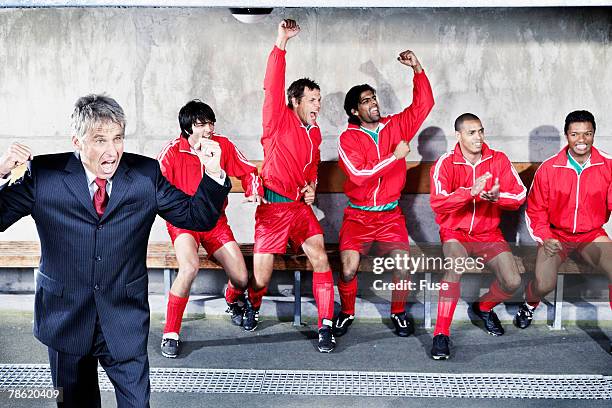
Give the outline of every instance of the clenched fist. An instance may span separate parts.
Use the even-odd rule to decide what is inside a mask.
[[[400,53],[398,57],[398,61],[404,65],[411,67],[415,73],[419,73],[423,70],[421,65],[414,52],[410,50],[405,51]]]
[[[394,151],[394,154],[397,159],[405,159],[410,152],[410,148],[408,143],[403,140],[399,142]]]
[[[15,142],[10,146],[5,153],[0,158],[0,178],[3,178],[10,174],[12,170],[19,166],[24,164],[32,158],[31,150],[28,146]]]
[[[220,179],[221,173],[220,161],[221,157],[221,149],[219,144],[215,140],[202,138],[194,147],[195,150],[201,162],[204,166],[207,173]]]

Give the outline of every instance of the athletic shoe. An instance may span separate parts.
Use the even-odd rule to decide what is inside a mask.
[[[179,337],[177,333],[165,333],[162,338],[161,345],[161,352],[162,356],[169,358],[176,358],[179,353],[180,343]]]
[[[334,320],[333,325],[333,334],[338,337],[340,337],[346,334],[350,325],[351,325],[354,319],[354,315],[347,314],[341,311]]]
[[[333,322],[327,319],[323,319],[321,328],[318,331],[319,338],[318,345],[318,350],[322,353],[330,353],[335,348],[336,342],[334,337],[332,328]]]
[[[450,356],[450,352],[449,345],[450,341],[449,337],[443,334],[438,334],[433,338],[433,342],[431,351],[431,355],[433,359],[438,360],[447,360]]]
[[[245,306],[243,302],[238,301],[236,302],[227,304],[228,306],[226,313],[231,313],[231,323],[237,326],[242,326],[243,321],[243,317]]]
[[[259,310],[255,310],[252,306],[250,302],[247,301],[244,309],[244,313],[242,321],[242,326],[244,330],[249,331],[254,331],[258,325],[259,315]]]
[[[536,308],[533,308],[526,303],[524,303],[519,306],[519,308],[513,320],[513,324],[517,327],[521,329],[526,329],[531,323],[533,318],[533,314]]]
[[[472,312],[482,320],[484,324],[485,329],[490,335],[497,336],[502,336],[505,332],[495,312],[491,309],[489,312],[481,311],[478,302],[474,302],[471,306]]]
[[[395,328],[395,332],[398,336],[403,337],[407,337],[414,333],[414,327],[411,321],[409,321],[406,312],[403,312],[398,314],[391,314],[391,320]]]

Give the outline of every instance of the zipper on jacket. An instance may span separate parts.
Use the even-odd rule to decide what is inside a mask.
[[[476,205],[476,200],[477,199],[473,198],[473,212],[470,227],[468,234],[471,234],[475,217]],[[475,165],[471,165],[470,163],[470,167],[472,168],[473,180],[473,186],[475,183],[475,169],[476,169]]]
[[[576,202],[574,215],[573,232],[574,233],[576,232],[577,220],[577,214],[579,202],[580,186],[580,174],[575,173],[577,174],[577,183]],[[584,168],[583,171],[585,170]]]
[[[373,195],[374,201],[374,206],[378,205],[377,204],[377,194],[379,190],[381,182],[382,177],[379,177],[378,180],[378,184],[375,190]],[[380,154],[379,147],[377,143],[374,143],[376,147],[378,159],[379,159],[380,162]]]

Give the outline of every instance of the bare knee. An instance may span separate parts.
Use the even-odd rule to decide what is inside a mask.
[[[505,277],[499,279],[499,283],[502,288],[505,292],[511,293],[514,292],[520,288],[522,282],[521,279],[520,275],[516,274],[517,275],[513,275]]]
[[[351,265],[347,265],[343,263],[343,266],[342,273],[341,277],[344,282],[349,282],[353,280],[356,276],[357,272],[357,268]]]
[[[549,293],[555,289],[556,285],[556,279],[545,279],[536,275],[534,282],[534,286],[533,288],[538,295],[543,296]]]
[[[444,275],[443,280],[447,282],[456,283],[460,282],[461,278],[462,275],[455,272],[451,270],[446,270]]]
[[[199,271],[199,263],[191,262],[183,262],[179,267],[178,274],[181,278],[191,282],[195,279]]]
[[[314,251],[314,253],[310,255],[309,259],[313,267],[314,271],[318,272],[322,272],[327,271],[330,269],[328,261],[327,255],[323,249],[319,249],[321,250]]]
[[[236,277],[234,276],[229,278],[230,281],[234,287],[241,290],[245,290],[247,288],[248,284],[248,274],[245,274],[245,276]]]

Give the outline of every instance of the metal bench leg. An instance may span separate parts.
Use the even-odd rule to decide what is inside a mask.
[[[563,299],[564,279],[564,275],[558,273],[557,277],[557,281],[555,293],[554,306],[554,319],[552,327],[552,330],[562,330],[562,313]]]
[[[424,329],[432,329],[431,308],[431,292],[428,288],[431,286],[432,276],[430,272],[425,273],[426,286],[423,290],[424,300]]]
[[[166,308],[165,309],[164,316],[164,320],[168,319],[167,318],[167,305],[168,303],[170,290],[173,282],[173,270],[168,268],[167,268],[165,269],[164,270],[164,296]]]
[[[39,269],[40,268],[33,268],[34,286],[33,284],[34,290],[35,292],[36,290],[36,286],[37,288],[36,284],[37,276]]]
[[[301,326],[301,271],[294,271],[294,315],[293,326]]]

